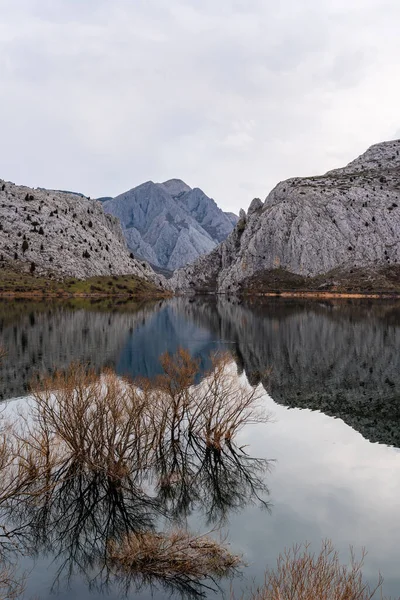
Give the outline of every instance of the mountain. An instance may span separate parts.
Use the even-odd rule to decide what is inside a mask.
[[[341,291],[359,289],[363,291],[400,289],[400,139],[374,145],[345,167],[331,171],[322,176],[290,179],[280,183],[273,189],[264,202],[257,198],[252,201],[247,213],[241,211],[238,223],[230,236],[207,256],[200,257],[195,263],[177,271],[171,281],[177,290],[184,291],[195,290],[227,292],[259,292],[277,289],[329,289]]]
[[[112,199],[103,202],[104,211],[120,219],[128,246],[136,256],[143,258],[156,267],[169,270],[173,270],[194,261],[198,256],[208,253],[229,235],[233,229],[237,219],[232,213],[225,214],[210,197],[197,187],[193,189],[179,179],[174,179],[161,183],[146,182]]]
[[[34,262],[35,273],[46,275],[51,273],[59,277],[71,276],[82,279],[97,275],[114,275],[131,274],[161,286],[163,280],[144,262],[133,259],[126,245],[120,224],[116,218],[104,213],[101,203],[74,193],[24,187],[0,180],[0,267],[16,266],[22,270],[29,270]]]

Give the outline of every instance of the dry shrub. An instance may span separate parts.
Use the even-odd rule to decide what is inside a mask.
[[[243,426],[268,421],[268,415],[260,402],[261,396],[260,389],[251,387],[238,379],[236,370],[231,369],[232,357],[227,353],[218,353],[211,356],[212,368],[201,384],[194,389],[188,417],[188,426],[189,432],[204,439],[209,447],[220,449],[223,443],[232,441]]]
[[[225,547],[206,536],[194,537],[181,531],[163,535],[152,533],[154,524],[160,515],[178,519],[192,509],[194,502],[205,503],[210,520],[222,515],[226,508],[237,508],[265,489],[258,479],[265,466],[234,447],[234,436],[247,423],[267,420],[257,390],[239,382],[228,355],[214,355],[211,369],[199,384],[195,384],[199,366],[184,349],[173,356],[166,354],[161,358],[165,374],[154,380],[130,381],[107,369],[100,375],[82,365],[73,364],[66,370],[44,378],[32,386],[33,399],[13,430],[16,446],[12,467],[17,474],[14,498],[8,502],[10,513],[19,527],[27,527],[26,536],[34,545],[51,543],[80,566],[105,561],[110,552],[115,567],[122,575],[153,579],[189,592],[200,589],[199,579],[223,577],[240,562]]]
[[[200,384],[193,385],[200,365],[186,351],[181,349],[173,356],[166,354],[161,358],[164,374],[153,381],[144,379],[134,382],[119,377],[110,370],[104,371],[101,376],[79,364],[72,364],[66,372],[58,372],[33,386],[34,406],[25,420],[25,431],[19,434],[24,450],[20,463],[22,469],[29,474],[61,464],[69,456],[74,462],[83,464],[92,471],[100,471],[118,479],[135,470],[139,473],[153,467],[166,448],[178,443],[183,437],[194,436],[205,441],[207,446],[220,451],[224,443],[229,444],[244,424],[265,421],[268,417],[259,402],[260,396],[257,390],[239,382],[237,376],[229,368],[230,358],[227,354],[212,357],[212,368]]]
[[[147,405],[146,396],[133,383],[118,377],[113,371],[107,369],[101,376],[79,364],[72,364],[66,372],[57,372],[54,376],[46,378],[33,388],[35,403],[32,410],[33,414],[26,419],[28,434],[25,434],[25,440],[32,450],[34,457],[44,459],[54,466],[56,462],[64,463],[67,457],[76,464],[81,464],[95,472],[105,472],[110,478],[121,479],[128,473],[146,467],[146,460],[148,444],[148,433],[145,421]]]
[[[363,549],[360,560],[356,558],[352,548],[350,552],[350,565],[341,564],[338,552],[334,548],[330,540],[324,540],[319,554],[313,554],[308,544],[294,546],[278,556],[276,569],[266,571],[265,585],[252,593],[251,600],[370,600],[381,587],[383,581],[380,576],[376,588],[372,588],[363,580],[362,569],[366,553]]]
[[[109,542],[109,559],[120,574],[133,575],[138,575],[145,579],[174,580],[178,577],[184,578],[187,582],[209,578],[218,578],[231,575],[241,563],[241,558],[231,553],[222,542],[218,542],[207,535],[195,536],[183,530],[178,530],[167,533],[154,533],[150,532],[138,535],[128,534],[119,542],[113,541]]]
[[[160,359],[165,373],[153,381],[140,382],[151,396],[151,411],[150,418],[157,440],[157,446],[161,447],[166,443],[179,441],[183,433],[203,439],[209,447],[220,451],[224,443],[229,443],[245,424],[264,422],[268,420],[268,415],[260,403],[261,395],[259,389],[250,387],[240,381],[231,367],[232,359],[228,353],[218,353],[211,356],[212,367],[200,384],[194,385],[195,376],[198,372],[198,362],[192,358],[186,350],[179,349],[175,355],[164,354]]]

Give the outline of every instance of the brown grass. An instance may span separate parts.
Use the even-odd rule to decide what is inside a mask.
[[[131,576],[138,575],[145,579],[156,579],[164,581],[176,580],[177,577],[187,582],[204,579],[225,577],[233,574],[235,570],[241,563],[241,558],[231,553],[223,542],[218,542],[207,535],[195,536],[183,530],[177,530],[167,533],[146,533],[138,535],[128,534],[119,542],[111,541],[109,545],[109,554],[110,560],[119,573]]]
[[[371,588],[363,579],[362,570],[366,553],[363,549],[360,560],[356,558],[353,549],[350,550],[350,564],[344,564],[340,562],[339,554],[329,540],[324,540],[319,554],[314,554],[308,544],[296,545],[279,555],[276,568],[272,570],[267,570],[264,585],[253,592],[250,600],[371,600],[381,588],[383,580],[380,576],[375,587]]]
[[[21,263],[18,268],[14,265],[7,268],[0,268],[0,297],[24,298],[51,297],[125,297],[152,298],[164,298],[172,296],[171,292],[139,277],[132,275],[108,276],[97,276],[82,280],[71,278],[62,279],[54,274],[39,276],[23,271],[29,267],[29,263]]]

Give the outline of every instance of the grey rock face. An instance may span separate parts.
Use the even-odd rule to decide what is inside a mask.
[[[35,273],[45,275],[52,273],[59,277],[69,276],[83,279],[97,275],[113,275],[132,274],[160,285],[164,280],[153,272],[148,264],[131,258],[118,220],[114,217],[104,213],[101,203],[73,193],[28,188],[0,180],[0,259],[3,264],[16,263],[22,268],[28,269],[35,262]]]
[[[172,270],[192,262],[198,257],[211,251],[230,234],[234,226],[234,216],[225,214],[212,199],[208,197],[198,188],[192,189],[180,179],[173,179],[162,183],[147,182],[111,200],[105,201],[103,205],[106,212],[117,217],[121,222],[128,246],[136,255],[144,258],[157,267]]]
[[[204,270],[218,271],[215,289],[221,292],[237,291],[243,281],[263,272],[279,268],[295,274],[310,277],[326,273],[339,267],[345,269],[372,267],[376,268],[400,264],[400,139],[375,145],[346,167],[329,172],[322,176],[306,178],[295,178],[279,183],[268,196],[262,206],[257,199],[252,202],[247,215],[241,211],[239,222],[232,233],[212,254],[191,266],[177,273],[171,281],[180,291],[200,288]]]

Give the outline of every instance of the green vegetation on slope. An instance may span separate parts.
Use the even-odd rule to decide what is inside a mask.
[[[67,278],[63,280],[58,280],[53,277],[40,277],[30,273],[19,272],[10,268],[2,268],[0,272],[0,294],[18,296],[116,296],[161,297],[169,295],[164,289],[133,275],[109,276],[98,276],[83,280],[72,278]]]

